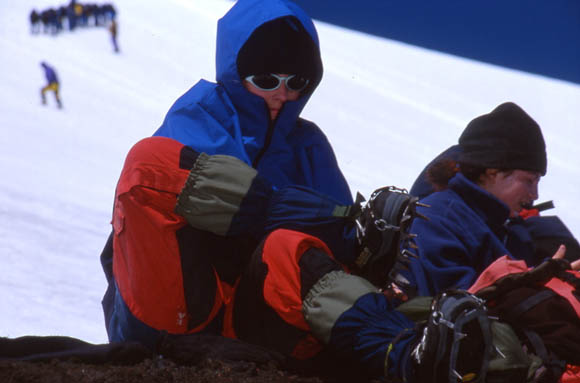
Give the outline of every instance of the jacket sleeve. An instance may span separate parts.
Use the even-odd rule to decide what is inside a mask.
[[[240,234],[234,228],[230,229],[244,199],[250,195],[255,199],[255,207],[254,216],[257,220],[248,220],[248,226],[241,226],[249,232],[258,233],[263,225],[263,219],[272,191],[272,187],[258,175],[257,171],[235,157],[226,155],[209,155],[201,152],[195,161],[183,188],[178,197],[175,211],[187,219],[190,225],[196,228],[209,231],[219,235]]]
[[[414,323],[395,309],[382,293],[374,286],[362,278],[339,271],[334,271],[322,277],[310,290],[303,302],[303,313],[314,335],[332,348],[332,350],[345,360],[357,363],[371,378],[386,377],[400,377],[407,376],[410,365],[408,357],[410,345],[415,338]]]
[[[153,135],[171,138],[198,151],[211,155],[218,154],[227,154],[240,159],[248,164],[252,161],[243,149],[243,137],[236,124],[232,122],[231,117],[233,106],[227,98],[220,87],[205,80],[200,80],[172,105],[159,129]]]
[[[477,220],[468,210],[458,203],[453,202],[449,204],[434,204],[428,208],[418,208],[419,212],[428,216],[430,220],[415,220],[410,231],[417,235],[416,242],[418,250],[409,249],[419,256],[412,260],[408,271],[400,272],[416,290],[417,294],[423,296],[432,296],[443,290],[451,288],[468,289],[482,270],[496,258],[506,254],[507,250],[499,245],[499,240],[481,220]]]
[[[325,134],[315,123],[301,118],[298,123],[298,128],[294,130],[290,140],[295,148],[295,155],[300,158],[300,162],[311,164],[310,169],[306,170],[302,169],[303,175],[306,179],[306,184],[323,194],[331,196],[344,204],[349,204],[353,203],[352,194],[344,176],[341,171],[335,154],[332,146]]]
[[[224,236],[251,235],[258,239],[275,229],[283,228],[303,231],[321,238],[335,253],[342,262],[348,263],[355,253],[356,242],[354,225],[349,216],[352,206],[345,206],[327,196],[305,187],[289,187],[277,190],[253,168],[235,157],[224,155],[208,155],[202,152],[196,159],[177,201],[175,212],[186,218],[190,226]]]

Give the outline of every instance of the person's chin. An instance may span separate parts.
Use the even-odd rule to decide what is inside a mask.
[[[510,210],[510,216],[512,217],[516,217],[520,214],[523,209],[521,206],[518,206],[514,208],[512,207]]]

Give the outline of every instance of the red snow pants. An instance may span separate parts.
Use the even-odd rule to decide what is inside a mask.
[[[138,142],[128,153],[116,190],[113,218],[113,274],[118,292],[131,314],[140,321],[151,328],[177,334],[207,331],[233,337],[231,322],[231,312],[234,290],[240,274],[256,243],[247,246],[235,238],[224,238],[189,226],[184,218],[174,212],[177,198],[197,157],[197,152],[169,138],[151,137]]]
[[[297,231],[278,229],[269,234],[255,252],[239,283],[235,297],[233,321],[236,334],[240,339],[272,349],[299,359],[308,359],[319,353],[323,345],[314,338],[303,314],[302,305],[305,296],[318,279],[330,271],[343,269],[334,259],[330,250],[320,239]]]

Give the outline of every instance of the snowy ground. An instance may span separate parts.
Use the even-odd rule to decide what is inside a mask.
[[[98,257],[108,235],[114,189],[126,153],[133,143],[157,129],[171,104],[200,78],[213,79],[216,20],[233,4],[227,0],[117,0],[120,54],[114,54],[106,28],[91,28],[54,36],[29,34],[28,17],[29,11],[63,4],[46,0],[1,1],[0,7],[0,199],[0,336],[64,334],[95,342],[107,341],[99,302],[106,286]],[[549,173],[541,182],[540,201],[555,200],[556,208],[550,213],[559,215],[573,232],[580,237],[580,216],[574,213],[580,190],[580,172],[576,153],[580,136],[580,86],[470,61],[318,23],[325,71],[325,78],[302,115],[318,123],[328,135],[353,191],[367,195],[382,184],[410,187],[417,174],[435,155],[455,142],[468,121],[507,100],[517,102],[542,125],[549,153]],[[57,110],[49,94],[47,107],[40,104],[39,88],[45,83],[39,64],[43,59],[56,67],[62,83],[63,110]]]

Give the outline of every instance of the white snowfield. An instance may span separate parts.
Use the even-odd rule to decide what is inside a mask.
[[[100,301],[106,285],[98,258],[109,233],[114,189],[127,151],[137,141],[152,134],[159,126],[172,103],[201,78],[213,80],[216,22],[234,3],[226,0],[117,0],[120,54],[114,54],[107,29],[93,27],[57,35],[30,35],[28,17],[30,10],[65,5],[68,1],[24,0],[0,1],[0,336],[43,335],[67,335],[98,343],[107,341]],[[543,128],[549,155],[549,171],[540,184],[540,201],[554,200],[556,208],[548,213],[559,215],[576,236],[580,236],[579,194],[580,86],[442,54],[317,22],[325,71],[324,79],[302,115],[315,122],[326,132],[354,194],[357,190],[367,196],[378,186],[393,185],[409,188],[417,175],[432,158],[452,144],[473,117],[488,112],[504,101],[514,101],[531,114]],[[44,60],[55,66],[61,79],[64,110],[58,110],[50,93],[47,106],[41,106],[39,91],[45,80],[39,63]]]

